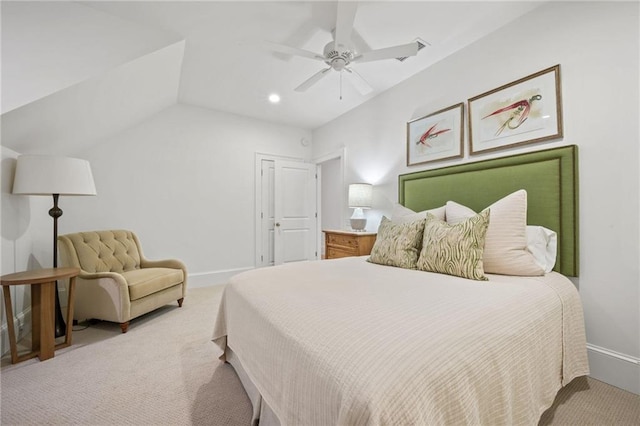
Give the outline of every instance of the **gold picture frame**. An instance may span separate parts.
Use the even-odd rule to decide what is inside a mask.
[[[469,151],[471,155],[493,151],[505,148],[563,138],[562,105],[560,71],[559,64],[468,99]]]
[[[463,157],[464,147],[464,103],[459,103],[419,118],[407,122],[407,166],[415,165]]]

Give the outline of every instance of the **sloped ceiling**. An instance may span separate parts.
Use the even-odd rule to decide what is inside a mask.
[[[419,38],[430,44],[416,56],[403,62],[389,60],[358,64],[353,67],[374,87],[373,93],[364,96],[356,92],[347,77],[334,72],[304,93],[293,92],[294,88],[324,66],[323,62],[271,53],[255,42],[267,40],[317,52],[330,40],[336,17],[336,1],[281,1],[200,1],[12,2],[2,1],[2,144],[18,152],[51,152],[71,154],[131,126],[175,102],[180,102],[313,130],[538,6],[542,2],[415,2],[379,1],[359,2],[354,27],[371,50],[407,43]],[[283,100],[275,106],[266,101],[270,93],[279,93]],[[505,41],[505,51],[512,47]]]
[[[177,102],[180,73],[184,51],[184,39],[171,31],[149,28],[83,5],[69,2],[3,2],[1,3],[2,21],[2,108],[1,125],[2,145],[20,153],[70,155],[142,121],[151,115]]]
[[[140,123],[150,116],[176,103],[181,64],[184,48],[184,41],[180,41],[105,72],[100,77],[86,80],[4,114],[2,118],[2,144],[17,152],[56,155],[71,155],[118,132]]]
[[[91,78],[97,78],[116,67],[183,39],[176,34],[165,30],[152,29],[138,23],[134,23],[101,11],[71,2],[21,2],[3,1],[1,5],[2,21],[2,114]]]

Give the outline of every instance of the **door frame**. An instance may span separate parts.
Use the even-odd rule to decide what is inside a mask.
[[[317,235],[316,239],[317,243],[317,252],[322,254],[322,218],[321,214],[322,210],[322,177],[321,172],[322,170],[321,163],[336,159],[340,160],[340,184],[342,189],[342,193],[340,198],[339,205],[341,215],[344,215],[346,202],[345,183],[346,174],[347,154],[346,146],[339,149],[315,158],[311,161],[318,166],[317,193],[317,208],[318,212],[317,231]]]

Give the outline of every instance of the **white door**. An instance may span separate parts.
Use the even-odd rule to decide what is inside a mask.
[[[260,167],[261,171],[260,194],[260,222],[259,233],[260,255],[256,262],[258,266],[268,266],[297,261],[317,259],[317,254],[316,165],[300,162],[276,159],[272,160],[262,159]]]
[[[317,259],[316,246],[316,166],[313,164],[280,160],[275,160],[274,221],[274,264]]]

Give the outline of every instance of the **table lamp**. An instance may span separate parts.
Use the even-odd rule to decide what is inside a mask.
[[[355,231],[364,231],[365,229],[367,220],[362,209],[367,209],[371,208],[372,202],[372,185],[364,183],[349,184],[348,203],[349,208],[354,208],[354,212],[350,219],[351,228]]]
[[[41,155],[20,155],[17,160],[12,193],[24,195],[53,195],[53,207],[49,210],[49,214],[53,219],[53,267],[57,269],[57,220],[64,213],[58,206],[58,199],[60,195],[96,195],[96,190],[89,162],[81,159]],[[66,327],[60,306],[57,283],[56,281],[55,302],[55,338],[64,336]]]

